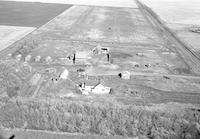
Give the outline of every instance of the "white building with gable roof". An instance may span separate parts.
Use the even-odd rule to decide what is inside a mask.
[[[79,88],[82,93],[82,94],[86,95],[93,94],[101,95],[102,94],[109,94],[111,90],[111,88],[109,87],[107,87],[103,85],[100,83],[97,84],[93,86],[89,86],[84,83],[83,82],[80,86],[80,88]]]

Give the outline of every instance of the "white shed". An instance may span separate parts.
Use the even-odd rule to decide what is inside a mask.
[[[23,55],[19,54],[16,56],[16,60],[19,61],[21,60],[22,56]]]
[[[122,78],[127,80],[130,79],[131,75],[132,74],[128,71],[123,71],[122,74]]]
[[[69,72],[66,68],[60,75],[60,78],[64,80],[66,80],[68,78]]]
[[[48,55],[45,59],[46,62],[49,63],[53,61],[51,57],[49,56]]]
[[[41,60],[41,56],[39,55],[35,57],[35,62],[40,62]]]
[[[26,62],[30,61],[32,56],[31,55],[27,55],[25,58],[25,62]]]

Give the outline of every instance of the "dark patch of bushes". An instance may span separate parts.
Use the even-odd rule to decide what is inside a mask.
[[[118,135],[132,137],[141,136],[145,136],[149,138],[156,139],[171,139],[175,138],[186,139],[199,139],[200,133],[196,127],[197,124],[200,124],[200,113],[197,111],[186,111],[181,117],[180,115],[157,112],[148,111],[141,107],[137,106],[127,106],[107,104],[100,105],[95,104],[91,104],[80,102],[72,102],[70,101],[66,102],[62,101],[42,102],[34,100],[29,101],[17,100],[19,101],[9,103],[1,107],[0,112],[0,123],[5,127],[10,127],[25,128],[39,130],[43,130],[60,131],[74,133],[86,133],[102,135]]]

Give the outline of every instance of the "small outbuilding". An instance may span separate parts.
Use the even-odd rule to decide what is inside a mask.
[[[29,62],[30,61],[32,56],[31,55],[27,55],[25,58],[25,62]]]
[[[69,72],[66,68],[60,75],[60,79],[66,80],[68,78]]]
[[[100,45],[96,46],[95,49],[94,47],[92,51],[93,53],[94,54],[108,54],[110,50],[108,47],[103,47]]]
[[[85,70],[80,68],[80,69],[77,70],[77,74],[78,72],[79,77],[84,76],[86,76],[86,74]]]
[[[22,55],[20,54],[19,53],[16,57],[17,62],[18,61],[21,61]]]
[[[127,80],[131,78],[131,73],[128,71],[124,71],[120,73],[119,72],[119,77],[123,79],[126,79]]]
[[[49,56],[48,55],[45,59],[46,62],[49,63],[53,61],[51,57]]]
[[[39,55],[35,57],[35,62],[40,62],[41,60],[41,56]]]
[[[56,73],[56,68],[46,68],[44,71],[45,73],[54,74]]]

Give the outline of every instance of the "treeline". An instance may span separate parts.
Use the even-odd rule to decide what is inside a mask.
[[[161,112],[157,112],[149,111],[139,106],[129,106],[106,104],[92,104],[80,102],[64,101],[43,101],[43,102],[34,100],[28,101],[19,100],[17,101],[10,101],[1,106],[0,111],[0,126],[8,128],[21,128],[39,130],[43,130],[58,131],[74,133],[94,134],[103,135],[117,135],[129,137],[144,136],[153,139],[200,139],[200,112],[195,110],[187,110],[180,115]]]

